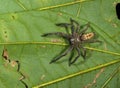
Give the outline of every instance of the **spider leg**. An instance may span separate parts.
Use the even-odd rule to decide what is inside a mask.
[[[74,47],[73,50],[72,49],[71,54],[69,58],[68,65],[70,66],[72,64],[70,64],[73,57],[75,53],[74,52]]]
[[[83,35],[88,29],[90,25],[88,24],[90,24],[89,21],[80,33],[80,35]]]
[[[76,30],[77,34],[79,32],[80,26],[78,23]]]
[[[78,54],[72,62],[72,58],[69,59],[69,66],[76,62],[76,61],[80,56],[80,49],[77,47],[76,49]]]
[[[66,56],[69,52],[73,50],[73,47],[71,45],[68,49],[59,56],[52,60],[51,60],[50,64],[57,61],[58,60],[64,56]]]
[[[55,25],[57,26],[64,27],[65,28],[67,33],[69,34],[69,32],[68,27],[72,24],[66,23],[59,23]]]
[[[102,43],[102,41],[93,39],[93,40],[82,41],[85,43],[98,43],[96,42],[101,43]]]
[[[75,32],[75,28],[74,25],[71,25],[71,33],[73,34]]]
[[[81,51],[81,55],[85,61],[86,57],[86,49],[82,47],[83,51],[82,53]]]
[[[79,23],[71,18],[70,17],[71,24],[75,24],[74,23],[77,25],[79,25]]]
[[[56,26],[65,27],[67,30],[70,25],[71,24],[66,23],[59,23],[57,24],[56,25]]]
[[[76,29],[75,32],[78,32],[80,28],[80,27],[79,23],[71,18],[70,17],[71,25],[72,25],[74,29]],[[75,31],[72,29],[71,27],[71,31]],[[76,25],[76,28],[75,27]]]
[[[78,24],[78,23],[71,18],[70,17],[71,27],[71,33],[74,34],[72,33],[76,32],[75,25]]]
[[[69,38],[68,34],[67,34],[60,32],[56,32],[52,33],[46,33],[40,36],[44,37],[48,36],[55,35],[65,38]]]

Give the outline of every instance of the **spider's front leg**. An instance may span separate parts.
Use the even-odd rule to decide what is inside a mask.
[[[79,23],[71,18],[70,17],[71,26],[71,30],[72,34],[75,32],[79,32],[80,27]]]
[[[69,37],[68,34],[67,34],[60,32],[55,32],[51,33],[46,33],[40,36],[44,37],[48,36],[55,35],[65,38],[68,38]]]
[[[69,32],[68,28],[69,28],[71,24],[67,23],[59,23],[55,25],[57,26],[64,27],[65,28],[67,33],[69,34]]]
[[[90,26],[90,25],[89,21],[80,33],[81,36],[87,31]]]
[[[67,30],[68,28],[71,24],[67,23],[57,23],[56,26],[65,27]]]
[[[66,51],[57,57],[55,59],[51,60],[50,64],[57,61],[58,60],[64,56],[65,56],[74,49],[73,48],[71,45]]]

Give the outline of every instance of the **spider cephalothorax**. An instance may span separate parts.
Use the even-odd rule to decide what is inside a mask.
[[[62,57],[66,55],[73,50],[76,50],[78,54],[72,61],[72,57],[69,58],[69,66],[75,62],[80,56],[81,55],[85,60],[86,54],[86,49],[83,47],[85,43],[89,43],[100,42],[99,40],[94,39],[95,35],[94,37],[95,34],[93,32],[85,33],[87,30],[89,26],[89,23],[83,28],[80,30],[80,25],[74,20],[70,18],[70,23],[60,23],[56,24],[57,26],[64,27],[67,29],[69,28],[71,29],[71,33],[67,33],[69,34],[61,32],[46,33],[41,36],[43,37],[51,35],[56,35],[62,37],[67,40],[68,40],[69,44],[69,45],[68,49],[57,57],[52,60],[51,61],[50,63],[56,62],[58,60]]]

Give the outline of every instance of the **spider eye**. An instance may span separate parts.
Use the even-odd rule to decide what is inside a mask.
[[[119,2],[116,6],[116,14],[119,20],[120,18],[120,4]]]

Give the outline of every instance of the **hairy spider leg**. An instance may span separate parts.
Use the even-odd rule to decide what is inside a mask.
[[[57,23],[56,26],[65,27],[67,30],[70,25],[69,23]]]
[[[41,36],[44,37],[51,35],[57,35],[64,38],[69,38],[68,34],[67,34],[60,32],[56,32],[52,33],[46,33]]]
[[[73,32],[78,32],[80,28],[80,26],[79,23],[71,18],[70,18],[71,26],[73,26],[73,29],[75,29],[75,26],[76,26],[76,30],[72,30]],[[71,28],[72,28],[72,27]]]
[[[73,48],[71,45],[68,49],[59,56],[52,60],[51,60],[50,64],[57,61],[58,60],[64,56],[65,56],[74,49]]]
[[[75,29],[74,25],[71,25],[71,30],[72,36],[75,32]]]
[[[70,67],[70,62],[75,54],[74,49],[76,48],[73,48],[72,52],[71,50],[71,54],[68,60],[68,64]]]
[[[91,23],[87,23],[86,25],[80,33],[81,36],[87,31],[90,26],[89,24]]]
[[[76,61],[80,56],[80,50],[77,46],[76,49],[78,54],[72,62],[72,58],[69,59],[69,66],[76,62]]]
[[[76,31],[78,33],[80,29],[80,25],[78,23]]]
[[[68,27],[72,24],[66,23],[59,23],[55,25],[57,26],[64,27],[65,28],[67,33],[69,34],[69,32]]]
[[[83,50],[83,52],[81,52],[81,55],[85,61],[86,57],[86,49],[85,48],[81,46],[81,47]]]
[[[71,24],[75,23],[75,24],[79,25],[79,23],[71,18],[70,19]]]
[[[75,31],[75,26],[73,22],[75,21],[71,18],[70,17],[71,27],[71,33],[74,34],[76,30]]]
[[[102,41],[93,39],[92,39],[88,41],[83,41],[83,43],[94,43],[99,42],[97,43],[102,43]]]

